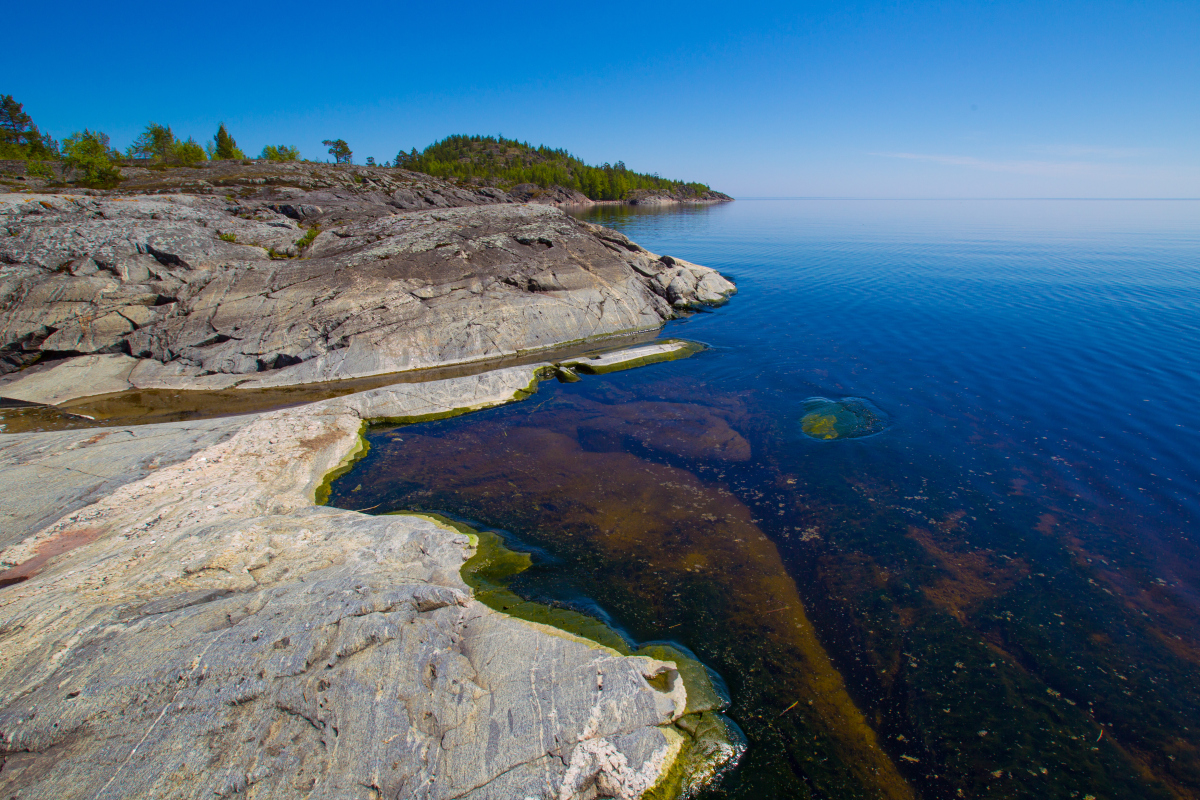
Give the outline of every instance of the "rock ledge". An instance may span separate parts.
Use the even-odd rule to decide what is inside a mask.
[[[313,505],[314,492],[327,474],[355,452],[364,419],[418,417],[503,403],[526,395],[546,364],[421,384],[404,384],[272,413],[214,421],[201,436],[179,424],[143,426],[122,450],[127,458],[157,452],[176,460],[120,487],[0,552],[0,582],[24,579],[0,590],[0,791],[25,798],[130,797],[196,798],[218,796],[341,798],[638,798],[666,774],[683,744],[672,723],[684,713],[689,699],[674,662],[623,656],[571,636],[502,615],[473,600],[458,570],[470,552],[468,537],[419,516],[372,517]],[[82,452],[123,430],[8,435],[0,441],[31,459],[50,448]]]
[[[692,307],[721,303],[737,289],[712,269],[647,251],[617,232],[576,220],[554,206],[505,203],[483,194],[457,194],[448,187],[438,197],[459,207],[422,207],[404,193],[267,186],[221,197],[208,194],[102,195],[0,194],[0,317],[0,373],[13,372],[41,358],[124,355],[128,361],[109,360],[95,377],[106,387],[189,389],[255,388],[314,383],[497,358],[620,333],[653,330]],[[46,401],[62,394],[0,394]]]

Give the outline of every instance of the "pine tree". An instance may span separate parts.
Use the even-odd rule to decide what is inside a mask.
[[[1,95],[0,100],[0,158],[11,158],[41,160],[58,157],[58,144],[48,135],[41,134],[28,113],[24,112],[22,104],[17,102],[11,95]]]
[[[151,121],[142,133],[134,141],[128,149],[127,154],[132,158],[154,159],[164,163],[170,159],[175,143],[175,138],[170,126],[163,126]]]
[[[329,154],[334,156],[336,163],[352,163],[352,152],[345,140],[339,139],[334,140],[323,140],[322,144],[329,148],[328,150]]]
[[[211,152],[213,160],[241,160],[245,158],[244,154],[238,147],[234,139],[228,132],[222,121],[214,138],[215,146]]]

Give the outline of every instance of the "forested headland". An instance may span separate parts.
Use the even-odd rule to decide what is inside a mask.
[[[554,149],[500,137],[453,135],[428,146],[423,151],[399,152],[395,161],[396,166],[442,178],[496,186],[506,190],[521,184],[534,184],[543,188],[558,186],[578,192],[595,201],[626,200],[634,191],[661,194],[681,199],[707,199],[712,193],[710,187],[702,183],[665,179],[655,174],[638,173],[628,169],[621,161],[592,167],[563,149]]]

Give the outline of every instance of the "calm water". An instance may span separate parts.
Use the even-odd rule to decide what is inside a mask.
[[[536,558],[512,586],[525,597],[581,609],[605,619],[633,641],[671,640],[689,648],[724,678],[750,748],[711,797],[1143,798],[1200,797],[1200,406],[1200,201],[741,201],[723,206],[651,212],[604,207],[587,218],[619,229],[648,248],[714,267],[736,280],[740,292],[728,306],[668,325],[663,335],[704,341],[711,349],[686,360],[541,389],[526,402],[438,423],[371,431],[372,452],[335,486],[331,503],[348,508],[438,510],[506,530]],[[887,426],[864,438],[811,439],[800,425],[815,398],[863,398]]]

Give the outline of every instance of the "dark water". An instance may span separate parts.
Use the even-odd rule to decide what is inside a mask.
[[[457,419],[371,433],[372,452],[334,487],[331,503],[349,508],[442,510],[504,529],[535,550],[535,566],[511,584],[519,594],[601,615],[634,641],[669,640],[686,646],[725,678],[750,749],[711,797],[1143,798],[1200,797],[1200,368],[1200,201],[762,201],[744,200],[728,205],[652,213],[604,207],[588,218],[620,229],[647,248],[718,268],[740,286],[729,306],[669,325],[663,335],[692,338],[711,348],[689,359],[562,385],[547,383],[526,402]],[[868,411],[873,429],[858,439],[841,435],[861,417],[801,422],[807,413],[834,413],[814,397]]]

